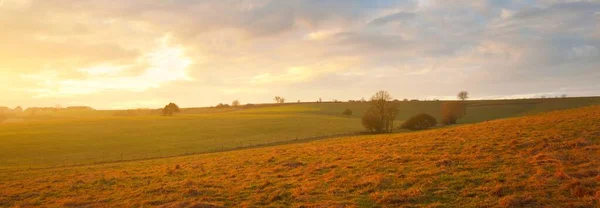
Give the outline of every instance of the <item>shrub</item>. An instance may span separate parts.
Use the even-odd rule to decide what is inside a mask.
[[[466,115],[466,107],[464,103],[460,102],[449,102],[442,104],[442,116],[441,123],[445,125],[449,125],[456,124],[458,119]]]
[[[173,116],[174,113],[180,112],[180,108],[174,103],[169,103],[169,104],[165,106],[162,110],[163,117],[164,116]]]
[[[231,107],[227,104],[220,103],[215,107],[218,108],[226,108]]]
[[[353,110],[347,109],[346,110],[342,112],[342,115],[349,117],[352,116],[353,112],[351,111]]]
[[[365,128],[366,129],[371,132],[382,132],[384,129],[384,125],[383,121],[379,115],[377,115],[375,111],[371,108],[363,115],[362,120],[362,124]]]
[[[421,130],[429,128],[436,125],[438,120],[429,114],[421,113],[410,118],[400,126],[404,129],[417,130]]]

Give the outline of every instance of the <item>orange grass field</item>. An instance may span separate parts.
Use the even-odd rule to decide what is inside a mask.
[[[420,132],[331,139],[306,143],[172,158],[64,168],[0,172],[0,207],[144,207],[153,206],[176,207],[600,207],[600,105],[584,108],[546,113],[533,116],[500,120]]]

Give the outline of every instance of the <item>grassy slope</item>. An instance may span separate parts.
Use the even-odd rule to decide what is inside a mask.
[[[69,164],[78,163],[90,163],[109,160],[120,160],[123,153],[123,159],[132,159],[178,155],[189,153],[213,151],[251,145],[276,142],[327,134],[343,133],[360,130],[356,120],[347,118],[316,115],[281,114],[219,114],[180,116],[171,118],[161,117],[144,117],[104,118],[68,120],[45,121],[7,125],[1,128],[0,135],[0,167],[15,165],[28,166],[30,162],[35,167],[50,165],[62,165],[64,161]]]
[[[27,122],[0,124],[0,169],[9,168],[46,167],[79,164],[89,164],[101,161],[111,161],[170,156],[191,153],[207,152],[260,144],[294,140],[310,137],[362,131],[359,118],[368,107],[367,103],[308,103],[306,104],[291,104],[235,110],[231,109],[211,109],[207,108],[193,109],[174,117],[149,116],[127,117],[112,116],[115,111],[79,112],[63,112],[55,114],[38,113],[38,117],[30,118]],[[570,108],[600,103],[600,98],[571,98],[567,99],[511,100],[489,101],[470,101],[468,115],[460,122],[470,123],[559,109]],[[397,125],[403,120],[420,112],[425,112],[439,117],[441,102],[401,102]],[[347,108],[353,110],[355,115],[350,118],[341,117],[340,113]]]
[[[79,167],[11,172],[0,172],[0,206],[47,206],[51,207],[74,206],[112,206],[131,207],[157,205],[176,207],[213,204],[223,206],[275,207],[307,205],[365,207],[421,207],[534,207],[544,206],[557,207],[600,207],[600,106],[586,108],[547,113],[536,116],[508,119],[442,129],[412,133],[354,137],[317,141],[308,143],[163,159]]]

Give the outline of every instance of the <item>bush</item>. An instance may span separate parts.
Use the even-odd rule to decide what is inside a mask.
[[[162,110],[163,117],[164,116],[173,116],[173,114],[181,111],[179,107],[174,103],[169,103],[169,104],[165,106]]]
[[[384,124],[380,116],[377,115],[373,110],[369,110],[363,115],[362,120],[362,124],[365,128],[366,129],[371,132],[382,132],[384,129]]]
[[[226,108],[231,107],[227,104],[220,103],[215,107],[218,108]]]
[[[466,107],[464,103],[460,102],[447,102],[442,105],[442,116],[441,123],[445,125],[449,125],[456,124],[458,119],[466,115]]]
[[[342,112],[342,115],[349,117],[352,116],[353,112],[351,111],[353,110],[347,109],[346,110]]]
[[[427,129],[436,125],[438,120],[429,114],[421,113],[410,118],[400,126],[404,129],[416,130],[420,130]]]
[[[458,117],[450,114],[446,114],[444,115],[443,115],[441,120],[440,123],[444,125],[452,125],[457,123]]]

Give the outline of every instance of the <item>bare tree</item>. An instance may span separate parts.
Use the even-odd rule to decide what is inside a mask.
[[[392,98],[388,92],[381,90],[371,97],[371,108],[367,112],[363,118],[369,117],[367,120],[363,119],[363,125],[368,129],[372,131],[375,130],[379,132],[385,131],[386,132],[391,132],[393,129],[393,122],[398,114],[398,110],[396,106],[391,102]],[[369,120],[373,120],[373,117],[377,117],[378,120],[377,125],[370,125],[370,127],[376,126],[381,128],[369,128],[365,125],[365,121]]]
[[[383,118],[386,114],[386,111],[389,105],[392,98],[388,92],[386,91],[381,90],[377,92],[376,93],[376,94],[371,97],[371,104],[375,109],[378,113],[379,116]]]
[[[235,100],[232,102],[232,106],[235,107],[239,107],[240,105],[240,101],[239,100]]]
[[[278,96],[277,96],[273,99],[277,102],[275,103],[284,103],[285,102],[285,98]]]
[[[457,96],[458,98],[459,99],[463,101],[467,100],[469,98],[468,93],[467,91],[463,91],[459,92]]]
[[[386,126],[385,127],[387,132],[392,132],[394,128],[394,122],[399,112],[399,110],[396,104],[392,103],[391,103],[386,111],[386,115],[384,119],[384,124],[386,124]]]

